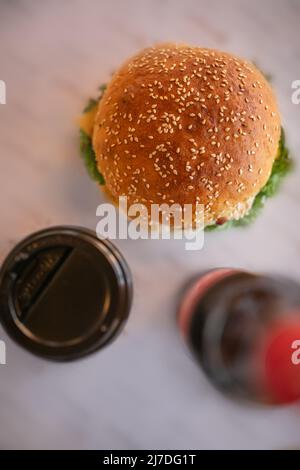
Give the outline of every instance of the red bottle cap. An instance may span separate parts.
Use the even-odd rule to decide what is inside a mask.
[[[272,403],[281,403],[279,404],[289,403],[300,400],[300,331],[299,312],[296,312],[287,319],[277,322],[268,332],[263,341],[263,346],[260,350],[259,359],[259,363],[262,388]]]

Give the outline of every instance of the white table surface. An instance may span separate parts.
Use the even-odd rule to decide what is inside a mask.
[[[130,318],[124,332],[115,343],[103,351],[78,362],[57,365],[35,357],[16,346],[0,327],[0,338],[7,342],[7,366],[0,366],[0,447],[4,449],[17,448],[129,449],[140,448],[190,449],[205,448],[282,448],[300,446],[300,406],[269,409],[239,404],[229,400],[215,390],[192,360],[178,336],[175,321],[175,312],[178,292],[189,277],[204,269],[216,266],[239,266],[253,270],[284,273],[300,280],[299,186],[299,167],[287,180],[280,195],[268,202],[264,212],[251,228],[206,235],[204,250],[197,252],[186,252],[182,241],[117,241],[134,274],[135,296]],[[300,150],[300,106],[291,104],[291,81],[300,78],[300,0],[232,0],[226,1],[208,0],[122,0],[0,1],[0,78],[7,84],[7,105],[0,105],[0,255],[2,260],[14,244],[27,234],[49,225],[74,224],[95,228],[97,220],[95,213],[97,205],[105,199],[89,180],[78,154],[76,119],[86,100],[126,57],[140,48],[158,41],[174,40],[227,50],[255,60],[265,70],[273,75],[273,84],[277,92],[290,147],[297,160]]]

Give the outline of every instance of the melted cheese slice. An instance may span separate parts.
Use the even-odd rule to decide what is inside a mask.
[[[95,117],[97,110],[97,105],[96,105],[89,111],[81,115],[79,122],[80,129],[81,129],[90,137],[92,137],[93,130]]]

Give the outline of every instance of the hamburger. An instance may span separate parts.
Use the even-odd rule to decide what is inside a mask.
[[[83,114],[81,121],[81,150],[91,175],[106,191],[115,202],[119,196],[127,196],[129,204],[142,203],[150,210],[151,204],[197,204],[203,204],[206,230],[246,224],[253,220],[266,198],[274,194],[282,177],[290,169],[290,161],[285,144],[277,102],[269,82],[255,65],[231,54],[211,49],[168,43],[145,49],[124,63],[107,85],[102,87],[99,98],[90,101]]]

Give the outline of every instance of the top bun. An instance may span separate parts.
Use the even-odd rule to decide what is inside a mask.
[[[163,44],[143,50],[124,64],[114,75],[99,103],[93,130],[93,145],[99,170],[105,178],[106,188],[115,200],[121,195],[127,195],[129,204],[142,203],[149,207],[153,203],[205,204],[205,225],[241,218],[249,211],[255,196],[269,179],[278,148],[280,136],[280,118],[276,101],[270,85],[260,71],[252,64],[230,54],[214,50],[175,44]]]

